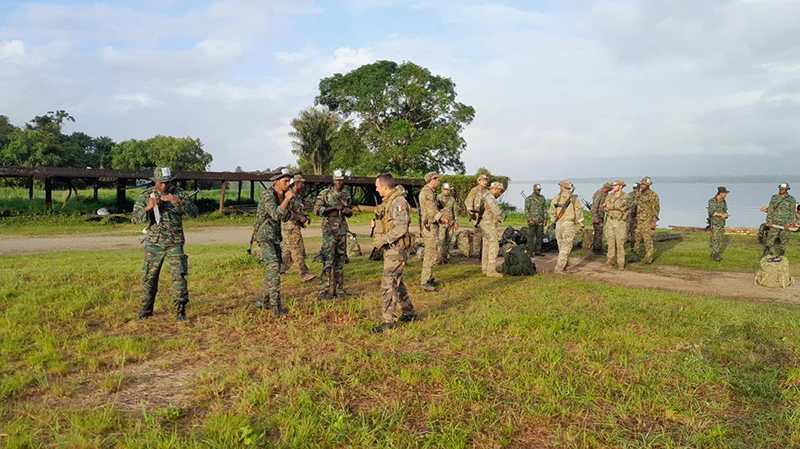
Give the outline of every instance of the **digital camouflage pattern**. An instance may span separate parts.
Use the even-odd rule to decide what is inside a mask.
[[[576,228],[582,228],[583,218],[583,214],[581,204],[578,196],[568,191],[563,191],[551,200],[549,211],[550,222],[555,224],[555,231],[559,252],[554,272],[562,274],[569,264],[569,259],[574,243],[576,232]],[[562,217],[556,221],[558,214],[564,211]]]
[[[423,226],[422,231],[422,236],[424,240],[424,251],[420,282],[423,285],[429,282],[432,278],[432,269],[436,262],[439,255],[439,230],[442,214],[437,207],[435,194],[429,186],[425,185],[420,191],[419,196],[419,206]]]
[[[272,307],[281,306],[280,285],[281,245],[282,240],[281,229],[281,224],[290,219],[291,213],[288,207],[284,210],[280,209],[281,200],[274,188],[270,185],[260,196],[254,225],[255,235],[255,240],[258,244],[261,251],[261,257],[265,265],[265,272],[259,302]]]
[[[602,206],[606,197],[609,194],[602,187],[593,194],[590,212],[594,232],[593,234],[592,249],[595,251],[602,251],[603,246],[602,242],[603,238],[603,226],[605,214]]]
[[[710,247],[712,256],[719,256],[724,242],[724,231],[726,220],[721,217],[715,215],[716,213],[727,214],[727,204],[725,199],[718,199],[716,195],[710,199],[709,199],[707,208],[708,212],[709,223],[711,236],[710,237]]]
[[[442,193],[437,196],[437,200],[440,206],[442,215],[450,221],[450,225],[444,225],[440,226],[439,235],[439,254],[437,258],[437,263],[448,263],[450,256],[450,250],[453,244],[454,240],[456,217],[456,203],[452,194],[446,196]]]
[[[132,223],[137,224],[148,223],[145,241],[142,288],[142,312],[152,313],[157,292],[160,270],[166,257],[169,261],[172,277],[173,303],[176,307],[185,306],[189,300],[187,280],[188,270],[188,258],[184,252],[185,237],[182,225],[184,216],[195,217],[199,214],[197,207],[183,189],[171,185],[165,193],[177,196],[182,202],[178,205],[165,201],[159,201],[160,223],[156,223],[154,211],[144,211],[152,194],[159,199],[162,195],[154,186],[144,190],[136,200],[132,215]]]
[[[634,259],[638,258],[640,253],[641,243],[645,248],[645,262],[652,262],[654,251],[654,228],[660,213],[660,200],[657,194],[648,188],[647,190],[639,193],[636,205],[636,228],[634,236],[634,244],[633,253]]]
[[[624,246],[627,235],[628,210],[629,204],[628,196],[624,192],[620,191],[618,197],[613,191],[608,193],[605,198],[602,207],[605,212],[603,230],[608,245],[607,258],[607,265],[612,265],[615,260],[618,268],[623,269],[625,266],[625,251]]]
[[[325,217],[324,213],[325,209],[340,204],[346,208],[352,208],[352,200],[348,191],[344,189],[337,193],[333,187],[325,188],[317,197],[313,208],[316,215],[322,217],[322,245],[319,253],[322,264],[322,269],[319,293],[325,295],[330,293],[332,284],[334,295],[343,289],[343,274],[347,253],[346,238],[349,231],[345,216],[337,212],[332,213]]]
[[[546,222],[547,213],[546,204],[546,198],[540,194],[533,193],[525,199],[525,212],[528,223],[529,221],[527,236],[528,240],[527,247],[530,254],[542,254],[542,241],[544,237],[544,226]],[[534,223],[532,226],[530,222]]]
[[[773,195],[770,200],[767,210],[767,223],[772,222],[772,226],[767,232],[765,244],[771,254],[776,255],[783,255],[788,241],[788,234],[784,227],[787,224],[791,225],[795,221],[796,211],[796,199],[787,193],[785,196],[778,194]]]
[[[638,196],[639,192],[633,191],[628,194],[628,208],[629,212],[628,225],[628,234],[627,239],[630,244],[633,245],[635,236],[636,222],[637,209],[638,201]]]
[[[481,263],[482,271],[486,274],[497,273],[497,258],[499,250],[499,241],[500,233],[498,232],[497,225],[505,221],[505,217],[494,195],[487,190],[482,201],[485,210],[480,224],[480,228],[482,233],[482,248]]]
[[[305,226],[302,220],[304,217],[304,207],[301,199],[297,197],[293,197],[288,204],[287,209],[290,213],[290,219],[282,223],[282,235],[283,239],[281,255],[282,262],[281,271],[284,272],[289,270],[293,263],[297,265],[301,278],[309,274],[309,270],[306,264],[306,253],[302,234],[302,230]]]
[[[409,234],[410,217],[409,212],[410,208],[401,190],[395,190],[382,199],[382,203],[376,209],[376,221],[380,224],[379,235],[376,237],[374,247],[383,249],[384,257],[384,266],[381,278],[382,318],[385,323],[396,323],[398,319],[398,308],[401,316],[412,316],[416,314],[403,279],[403,273],[407,260],[411,240]]]

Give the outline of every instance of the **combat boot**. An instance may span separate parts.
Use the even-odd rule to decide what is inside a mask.
[[[649,265],[653,263],[653,260],[651,259],[646,259],[644,262],[645,265]]]
[[[344,289],[340,287],[340,288],[335,289],[333,295],[335,297],[344,297],[351,296],[351,294]]]
[[[761,258],[763,258],[770,254],[770,247],[766,245],[760,257]]]
[[[317,296],[317,300],[320,301],[324,301],[330,299],[330,295],[326,292],[319,292]]]
[[[636,263],[640,261],[640,259],[638,255],[634,255],[629,259],[628,259],[627,263]]]
[[[141,310],[138,315],[138,319],[147,319],[153,315],[153,312],[151,311]]]
[[[286,316],[289,313],[279,305],[277,304],[272,306],[274,317],[279,318]]]
[[[614,260],[609,258],[608,258],[605,263],[605,266],[610,268],[613,267],[614,264]]]
[[[426,282],[426,283],[421,285],[421,289],[424,291],[429,292],[436,292],[436,287],[431,283],[430,282]]]
[[[405,312],[400,316],[399,321],[402,322],[410,322],[418,320],[418,316],[416,312],[414,311],[410,311],[412,312]]]
[[[486,275],[489,277],[499,278],[504,276],[503,275],[503,274],[499,272],[495,271],[488,271]]]
[[[187,320],[185,309],[185,306],[186,305],[182,304],[177,307],[176,320],[180,322],[186,322]]]
[[[317,277],[316,275],[309,272],[308,272],[301,275],[300,278],[303,282],[307,282],[312,280],[316,278]]]
[[[716,262],[721,262],[722,260],[720,256],[716,254],[712,254],[711,257],[712,260]]]
[[[395,328],[396,327],[395,323],[387,323],[385,322],[380,325],[373,327],[371,331],[378,334],[383,332],[386,330],[390,330]]]

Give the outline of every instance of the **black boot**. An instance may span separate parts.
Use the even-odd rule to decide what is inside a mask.
[[[280,318],[287,315],[289,313],[279,305],[273,305],[272,307],[273,313],[276,318]]]
[[[181,304],[177,308],[176,320],[180,322],[186,322],[187,320],[185,309],[185,305]]]
[[[147,319],[153,315],[153,313],[150,309],[150,311],[146,310],[143,310],[139,312],[138,317],[140,319]]]
[[[720,256],[716,254],[712,254],[711,257],[712,260],[717,262],[721,262],[722,260]]]
[[[422,283],[421,288],[423,291],[430,292],[436,292],[436,288],[430,281],[423,284]]]
[[[405,312],[400,316],[398,320],[401,322],[410,322],[415,321],[419,319],[417,314],[414,310],[409,312]]]
[[[626,262],[631,263],[636,263],[640,261],[640,259],[638,255],[634,255]]]
[[[766,246],[765,247],[760,258],[763,258],[770,254],[770,247]]]
[[[371,331],[374,333],[381,333],[385,331],[386,330],[390,330],[395,328],[397,326],[393,323],[387,323],[385,322],[380,325],[373,327]]]

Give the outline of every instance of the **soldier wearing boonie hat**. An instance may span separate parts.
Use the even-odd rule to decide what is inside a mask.
[[[343,169],[336,169],[333,173],[333,186],[325,189],[317,196],[314,207],[314,213],[322,218],[322,246],[320,250],[320,256],[322,260],[322,269],[319,293],[316,299],[321,300],[348,295],[343,286],[343,275],[344,265],[347,259],[346,246],[346,240],[349,230],[346,217],[352,217],[352,200],[349,193],[344,187],[344,181],[346,174]]]
[[[640,182],[640,192],[636,201],[636,229],[634,235],[634,240],[633,255],[629,263],[639,262],[639,257],[641,244],[643,243],[645,248],[644,264],[651,264],[653,261],[654,247],[654,234],[659,217],[660,211],[660,200],[658,195],[649,188],[653,183],[650,177],[645,176]]]
[[[305,228],[310,221],[310,217],[305,214],[304,207],[301,197],[301,192],[303,188],[305,180],[301,174],[295,174],[291,180],[290,184],[294,197],[289,203],[290,219],[282,223],[282,237],[284,242],[282,246],[282,260],[280,273],[284,275],[290,268],[294,262],[297,265],[300,277],[302,281],[307,282],[317,277],[310,272],[308,267],[305,262],[306,254],[302,233],[302,229]]]
[[[547,221],[546,198],[541,193],[541,184],[533,184],[533,193],[525,199],[525,210],[528,226],[528,239],[527,246],[529,253],[539,256],[543,255],[542,248],[542,243],[544,236],[544,227]]]
[[[483,206],[483,198],[486,192],[487,192],[488,178],[485,174],[480,174],[477,179],[477,185],[471,189],[466,198],[465,203],[466,210],[468,211],[471,220],[477,220],[477,213],[472,211],[479,211]]]
[[[559,274],[564,273],[569,264],[569,256],[572,250],[573,245],[576,232],[581,232],[583,228],[583,219],[582,208],[578,196],[572,193],[573,185],[569,180],[563,180],[559,183],[560,189],[560,193],[552,199],[549,211],[549,217],[551,222],[555,224],[555,230],[559,253],[554,273]]]
[[[708,227],[710,234],[711,259],[717,262],[721,262],[720,254],[723,246],[724,230],[728,214],[726,199],[729,192],[726,187],[722,186],[717,188],[717,192],[715,196],[709,199],[707,208],[708,216]]]
[[[448,224],[444,226],[440,226],[439,235],[439,253],[437,259],[437,263],[449,264],[450,250],[454,240],[455,231],[458,231],[458,226],[456,214],[456,205],[454,196],[451,193],[453,189],[449,183],[446,182],[442,184],[442,192],[437,197],[437,202],[443,216],[448,220]]]
[[[628,210],[629,204],[628,197],[622,190],[626,184],[623,180],[617,180],[612,183],[612,192],[607,194],[604,200],[602,207],[605,213],[603,230],[608,246],[606,265],[611,268],[616,261],[618,269],[624,269],[625,265],[625,251],[624,246],[627,234],[627,228]]]
[[[603,236],[604,212],[602,208],[606,195],[612,190],[613,181],[606,181],[601,188],[596,191],[593,195],[590,210],[590,214],[592,218],[593,232],[592,251],[596,254],[603,254]]]
[[[797,200],[787,192],[791,189],[789,182],[783,182],[778,185],[778,193],[772,196],[769,204],[766,209],[767,215],[767,224],[768,230],[765,241],[765,248],[762,258],[770,254],[777,256],[773,260],[780,260],[779,258],[784,255],[786,245],[788,242],[788,234],[787,232],[795,221],[796,213],[795,205]]]
[[[499,250],[499,234],[497,225],[506,219],[498,204],[497,199],[503,192],[506,189],[502,183],[495,181],[490,184],[488,191],[484,196],[483,202],[484,206],[484,211],[480,223],[480,227],[482,235],[482,247],[481,266],[484,273],[490,277],[502,277],[503,275],[497,271],[496,261]]]
[[[177,177],[169,167],[159,167],[154,169],[153,178],[154,186],[144,190],[136,200],[131,220],[136,224],[147,223],[144,251],[145,252],[142,285],[143,289],[141,310],[137,316],[141,319],[146,319],[153,315],[154,303],[157,292],[159,275],[165,259],[169,261],[172,274],[173,302],[176,310],[176,320],[187,321],[185,307],[189,300],[187,280],[188,268],[188,259],[184,252],[185,238],[182,223],[184,216],[196,217],[199,211],[184,190],[170,183]]]
[[[444,216],[437,206],[435,191],[439,183],[439,175],[435,172],[429,172],[424,176],[425,186],[420,190],[419,197],[419,212],[422,225],[421,233],[424,240],[424,247],[423,260],[420,279],[421,287],[424,291],[431,292],[436,291],[432,271],[433,266],[435,265],[440,254],[439,241],[440,235],[440,224],[449,224],[449,220]]]

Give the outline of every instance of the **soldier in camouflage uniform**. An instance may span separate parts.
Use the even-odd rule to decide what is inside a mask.
[[[643,242],[645,249],[645,264],[651,264],[653,261],[654,245],[653,240],[657,222],[659,220],[660,208],[660,200],[657,194],[651,190],[652,180],[648,177],[644,177],[640,183],[640,193],[637,201],[636,224],[636,229],[634,239],[633,255],[628,263],[634,263],[639,261],[640,247],[640,243]]]
[[[569,256],[572,250],[576,232],[582,232],[583,226],[583,216],[582,207],[578,196],[572,193],[573,185],[569,180],[564,180],[559,183],[560,189],[560,193],[552,199],[549,211],[549,217],[551,222],[555,224],[556,239],[558,244],[559,253],[554,273],[563,275],[569,263]]]
[[[291,218],[290,203],[294,197],[294,192],[290,189],[291,173],[284,168],[269,179],[274,182],[260,195],[254,227],[255,239],[262,251],[261,256],[266,267],[260,295],[255,304],[257,308],[262,309],[268,306],[272,309],[275,317],[284,317],[287,313],[281,306],[280,283],[281,251],[282,238],[280,225]]]
[[[157,293],[160,270],[166,257],[169,262],[172,274],[173,302],[176,309],[176,320],[186,321],[185,307],[189,300],[186,276],[188,272],[188,259],[184,252],[185,239],[182,224],[183,216],[197,217],[198,210],[184,190],[170,184],[176,177],[167,166],[154,169],[154,186],[144,190],[135,203],[131,219],[135,224],[148,223],[147,234],[145,241],[145,250],[142,287],[143,292],[142,307],[138,317],[143,320],[153,315],[155,297]]]
[[[607,180],[604,185],[593,194],[590,211],[593,227],[593,232],[592,251],[596,254],[603,254],[603,235],[604,213],[602,206],[607,195],[612,189],[612,182]]]
[[[628,193],[628,208],[629,212],[628,225],[628,233],[627,240],[629,244],[633,247],[634,243],[634,237],[636,226],[636,219],[637,203],[640,191],[640,183],[635,183],[632,187],[632,192]]]
[[[538,256],[542,256],[542,241],[544,237],[544,227],[547,222],[546,198],[541,193],[541,184],[534,184],[532,194],[526,198],[525,205],[525,212],[528,223],[528,244],[529,254],[534,254]]]
[[[349,229],[345,218],[353,216],[352,202],[349,192],[344,189],[344,170],[336,169],[333,175],[333,187],[326,188],[317,196],[314,208],[314,213],[322,218],[322,246],[320,250],[320,254],[322,261],[322,270],[320,288],[317,299],[322,300],[331,298],[331,284],[333,287],[333,296],[344,296],[348,294],[343,287],[343,272],[346,255],[346,240]]]
[[[382,198],[382,203],[376,209],[376,217],[371,225],[375,227],[380,223],[373,247],[383,250],[384,260],[384,267],[381,279],[382,311],[383,323],[372,328],[372,332],[379,333],[395,328],[397,321],[406,322],[415,320],[417,315],[403,280],[403,271],[406,264],[411,240],[409,233],[410,218],[409,213],[409,206],[404,197],[404,190],[395,188],[395,179],[389,174],[382,174],[376,178],[376,189]],[[396,314],[400,308],[400,317]]]
[[[496,261],[499,250],[499,242],[500,232],[498,232],[497,225],[505,221],[505,217],[496,199],[504,192],[504,187],[502,183],[498,182],[493,182],[484,196],[483,202],[484,206],[484,212],[480,223],[480,227],[483,234],[481,263],[483,272],[490,277],[503,277],[502,273],[497,271]]]
[[[425,175],[424,179],[426,184],[420,191],[419,196],[419,204],[422,226],[422,236],[424,239],[424,248],[423,261],[421,273],[421,288],[425,291],[430,292],[437,291],[433,281],[432,269],[436,262],[439,252],[439,233],[440,223],[447,225],[449,222],[438,208],[436,201],[435,190],[439,183],[438,173],[430,172]]]
[[[625,265],[625,250],[624,246],[627,234],[628,206],[629,202],[628,197],[622,190],[626,184],[623,180],[618,180],[612,183],[613,192],[607,194],[602,205],[602,209],[604,213],[604,221],[603,228],[608,247],[606,266],[612,267],[616,258],[617,268],[624,271]]]
[[[710,236],[711,259],[717,262],[721,262],[720,254],[723,244],[725,223],[728,217],[726,197],[729,192],[724,186],[720,186],[716,195],[709,200],[707,208],[708,214],[708,220]]]
[[[477,221],[479,213],[473,211],[480,211],[484,208],[483,199],[487,192],[488,178],[486,175],[482,174],[477,177],[477,185],[471,189],[466,198],[464,204],[471,221]],[[473,244],[480,248],[482,236],[480,226],[476,224],[473,231]]]
[[[785,251],[785,247],[788,241],[788,236],[787,232],[795,220],[796,212],[796,199],[787,193],[791,186],[787,183],[782,183],[778,186],[779,193],[772,196],[769,204],[766,209],[767,215],[767,226],[769,230],[766,237],[765,244],[765,249],[762,257],[771,254],[777,256],[776,259],[784,255]]]
[[[291,188],[294,196],[288,206],[290,213],[290,219],[281,225],[283,242],[282,247],[282,255],[281,274],[284,274],[291,266],[293,262],[296,262],[301,280],[305,282],[315,279],[316,275],[310,273],[305,261],[306,257],[306,253],[302,234],[302,230],[310,222],[310,218],[304,212],[304,206],[300,194],[304,185],[304,179],[299,173],[293,177],[290,183]]]
[[[442,187],[442,193],[437,196],[437,201],[442,214],[448,221],[447,225],[440,226],[439,237],[439,254],[436,262],[440,264],[445,264],[449,263],[450,254],[455,232],[458,231],[458,225],[456,217],[456,204],[453,195],[451,195],[452,189],[449,183],[444,183]]]

